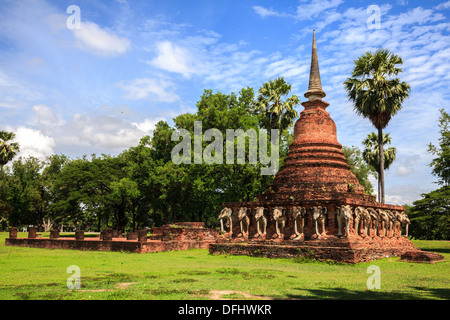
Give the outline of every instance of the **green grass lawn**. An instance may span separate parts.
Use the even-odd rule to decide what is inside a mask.
[[[302,262],[286,259],[272,259],[225,255],[211,256],[207,250],[192,250],[184,251],[140,254],[130,253],[6,247],[3,240],[9,235],[4,231],[0,236],[0,299],[52,299],[74,300],[117,299],[175,299],[179,300],[224,298],[229,299],[450,299],[450,241],[414,241],[415,245],[423,249],[440,253],[445,256],[446,261],[432,264],[398,262],[398,258],[390,258],[354,265],[337,264],[309,261]],[[71,274],[67,273],[67,268],[72,265],[79,266],[81,273],[81,289],[67,289],[67,280]],[[381,288],[369,290],[367,286],[368,273],[367,268],[372,265],[379,266]],[[19,233],[19,238],[27,235]]]

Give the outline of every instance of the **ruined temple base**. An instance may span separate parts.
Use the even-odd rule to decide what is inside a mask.
[[[444,256],[437,253],[425,251],[407,251],[401,255],[401,257],[399,261],[411,262],[426,263],[435,263],[440,261],[444,261]]]
[[[129,233],[126,238],[122,238],[121,234],[111,229],[106,229],[102,232],[102,236],[98,238],[84,238],[80,239],[72,238],[17,238],[17,232],[12,237],[5,239],[5,246],[13,246],[54,249],[67,249],[97,251],[110,251],[142,253],[147,253],[196,249],[205,249],[209,248],[209,244],[215,242],[219,232],[214,229],[206,229],[203,222],[184,222],[153,228],[153,235],[147,238],[147,230],[141,230]],[[143,234],[141,239],[139,233]]]
[[[286,240],[281,243],[272,240],[243,243],[237,243],[226,241],[219,243],[211,244],[208,251],[212,254],[220,254],[243,255],[258,257],[279,258],[297,258],[301,257],[315,259],[321,261],[331,260],[343,263],[356,263],[373,261],[378,259],[390,257],[398,257],[407,252],[421,252],[419,248],[414,247],[413,243],[405,237],[395,237],[391,238],[383,237],[369,237],[363,238],[359,237],[339,238],[335,236],[327,236],[321,239],[301,241]]]

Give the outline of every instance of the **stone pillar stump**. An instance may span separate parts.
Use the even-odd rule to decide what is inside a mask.
[[[37,232],[36,228],[32,227],[33,228],[29,228],[28,231],[28,238],[33,239],[35,239],[37,237],[36,230]]]
[[[50,233],[50,239],[58,239],[60,237],[60,233],[59,230],[51,230]]]
[[[112,240],[113,236],[113,230],[111,228],[107,228],[103,230],[102,235],[102,240],[104,241],[108,241]]]
[[[17,227],[12,227],[10,230],[9,234],[9,238],[12,239],[17,239],[17,231],[18,233]]]
[[[143,230],[139,230],[137,231],[138,235],[138,241],[142,242],[146,242],[147,240],[147,230],[145,229]]]
[[[84,240],[84,230],[76,230],[75,233],[75,239],[79,241]]]

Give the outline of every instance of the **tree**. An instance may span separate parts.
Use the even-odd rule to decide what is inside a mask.
[[[15,155],[19,152],[19,145],[17,142],[13,142],[9,143],[9,141],[13,140],[15,138],[15,134],[10,132],[2,131],[0,131],[0,165],[4,165],[6,164],[13,159]]]
[[[411,235],[418,239],[443,240],[450,240],[450,186],[444,186],[439,189],[433,191],[426,194],[422,194],[423,198],[414,202],[412,207],[408,208],[407,213],[411,222]]]
[[[428,146],[428,151],[436,156],[429,165],[433,168],[432,173],[439,178],[437,183],[441,185],[446,185],[446,186],[450,184],[450,117],[448,113],[443,110],[445,109],[440,109],[441,116],[440,116],[438,125],[440,128],[441,137],[439,139],[439,148],[431,143]]]
[[[378,131],[378,142],[380,155],[384,154],[383,143],[383,130],[388,124],[390,120],[397,112],[401,110],[403,101],[409,96],[410,90],[410,86],[405,82],[400,82],[400,79],[395,77],[403,70],[396,66],[402,64],[403,59],[386,49],[379,49],[375,53],[367,52],[356,60],[354,69],[351,76],[344,83],[349,99],[353,102],[353,106],[356,113],[361,116],[369,119]],[[380,167],[381,203],[385,203],[384,184],[384,157],[380,156]]]
[[[46,189],[41,174],[43,163],[36,158],[31,157],[24,159],[20,156],[19,159],[13,162],[11,168],[7,170],[7,176],[5,186],[5,193],[1,193],[5,201],[9,204],[10,210],[8,218],[10,224],[14,226],[27,225],[38,225],[41,223],[43,214],[45,214],[46,202]]]
[[[345,156],[350,167],[350,171],[356,176],[359,182],[365,189],[365,193],[369,195],[373,193],[373,187],[369,179],[369,175],[375,173],[374,169],[365,162],[362,156],[362,153],[360,149],[354,146],[350,147],[343,146],[342,150]]]
[[[287,83],[283,77],[279,77],[275,79],[265,82],[259,90],[258,93],[256,105],[256,109],[257,113],[261,113],[261,127],[267,129],[269,133],[271,129],[279,129],[281,133],[292,125],[294,119],[298,117],[298,114],[295,108],[299,103],[299,98],[295,95],[290,96],[292,97],[284,98],[291,92],[291,85]]]
[[[450,134],[449,129],[450,119],[448,114],[441,108],[440,113],[439,124],[441,136],[439,140],[439,148],[430,143],[428,151],[438,157],[433,159],[430,165],[433,169],[432,173],[439,178],[438,184],[443,185],[441,188],[422,195],[423,198],[414,202],[412,207],[408,208],[408,212],[411,222],[411,230],[413,230],[413,236],[420,239],[435,239],[450,240],[450,187],[449,183],[450,175]]]
[[[380,175],[380,156],[379,147],[378,140],[379,142],[378,136],[375,132],[371,132],[362,142],[365,148],[362,154],[364,161],[370,166],[374,169],[377,174],[378,182],[378,194],[379,200],[381,203],[381,182]],[[395,160],[396,158],[396,147],[390,147],[384,151],[384,169],[388,169]],[[391,144],[391,139],[388,133],[383,133],[383,145]]]

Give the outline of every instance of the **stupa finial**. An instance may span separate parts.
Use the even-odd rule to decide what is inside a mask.
[[[310,101],[314,100],[321,99],[326,96],[325,92],[322,89],[319,68],[317,53],[317,50],[315,34],[315,29],[313,29],[313,36],[312,53],[311,62],[310,75],[308,91],[303,95]]]

